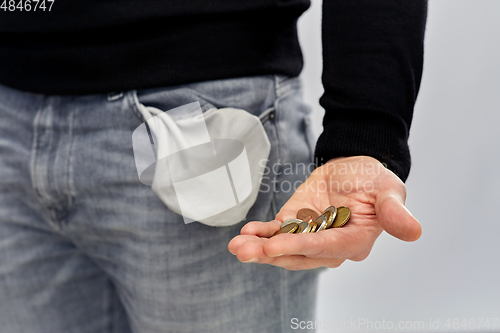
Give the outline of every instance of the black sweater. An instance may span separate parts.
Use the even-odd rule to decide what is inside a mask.
[[[20,11],[16,2],[16,10],[0,9],[0,83],[25,91],[47,94],[88,94],[156,87],[232,77],[270,74],[299,75],[303,64],[296,28],[297,18],[309,7],[309,0],[92,0],[64,0],[46,4],[46,10]],[[317,142],[316,155],[319,165],[337,156],[370,155],[385,163],[403,179],[407,178],[411,166],[407,138],[422,72],[423,46],[427,4],[425,0],[323,0],[323,81],[325,92],[320,101],[325,110],[324,131]]]

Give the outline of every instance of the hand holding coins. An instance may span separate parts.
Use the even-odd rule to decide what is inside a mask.
[[[342,227],[348,222],[351,212],[349,208],[343,206],[336,208],[333,206],[329,206],[321,215],[312,209],[303,208],[298,211],[295,219],[288,219],[283,222],[280,228],[273,236],[286,233],[309,233],[318,232],[326,229]]]
[[[414,241],[420,237],[421,228],[418,222],[404,206],[406,191],[404,184],[396,175],[388,170],[376,159],[366,156],[336,157],[314,170],[304,183],[300,186],[280,209],[273,220],[267,222],[251,221],[241,229],[241,234],[233,238],[227,247],[241,262],[267,264],[295,271],[323,267],[338,268],[345,260],[362,261],[368,256],[376,240],[384,229],[388,234],[405,241]],[[347,227],[324,232],[328,228],[339,227],[347,221],[349,210],[336,206],[334,217],[332,209],[327,209],[328,203],[343,203],[351,209],[353,213],[348,222]],[[309,233],[302,236],[286,236],[272,237],[279,228],[279,233]],[[333,184],[355,184],[351,192]],[[300,208],[308,208],[319,207],[326,210],[322,213]],[[370,187],[360,187],[356,190],[358,180],[363,184],[371,184]],[[365,172],[366,170],[374,170],[376,174]],[[325,183],[334,185],[321,187]],[[337,171],[341,168],[347,172]]]

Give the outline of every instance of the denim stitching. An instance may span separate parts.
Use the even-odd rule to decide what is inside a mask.
[[[288,287],[287,274],[285,269],[279,267],[281,278],[280,277],[281,295],[281,330],[283,333],[287,332],[287,320],[286,315],[288,311],[288,297],[287,299]]]
[[[139,103],[140,103],[137,96],[137,91],[135,90],[131,90],[127,95],[130,105],[131,103],[133,113],[143,122],[145,122],[145,120],[142,114],[139,110]]]
[[[49,226],[55,230],[60,231],[60,227],[57,221],[57,217],[52,210],[48,208],[49,205],[48,200],[42,192],[40,191],[38,178],[36,164],[39,154],[39,150],[38,141],[39,135],[38,130],[40,123],[42,120],[42,114],[46,113],[46,108],[49,104],[48,102],[48,98],[44,97],[44,100],[33,121],[33,141],[31,159],[30,163],[31,175],[32,188],[35,196],[42,207],[46,214],[46,221]],[[52,135],[50,141],[47,145],[51,146],[53,142],[53,136]]]
[[[275,84],[275,92],[276,98],[274,103],[275,113],[275,118],[274,123],[276,128],[276,132],[278,141],[278,162],[280,163],[282,162],[283,154],[283,139],[280,127],[280,119],[279,104],[282,96],[279,95],[279,91],[278,91],[280,87],[278,82],[278,78],[279,77],[275,76],[276,83]]]
[[[108,305],[107,308],[107,317],[109,318],[108,327],[108,332],[113,333],[114,331],[114,321],[116,320],[115,316],[114,297],[114,293],[112,287],[112,282],[111,282],[108,277],[107,286],[105,286],[105,287],[107,298]]]
[[[74,184],[72,184],[73,178],[73,165],[72,160],[73,156],[72,151],[73,153],[73,147],[74,139],[73,135],[74,119],[75,113],[79,111],[78,107],[76,110],[70,113],[69,118],[69,132],[68,130],[69,139],[67,151],[68,156],[67,157],[66,167],[67,173],[66,178],[66,188],[68,199],[68,205],[67,209],[68,213],[72,208],[73,204],[73,198],[71,189],[74,188]]]
[[[310,113],[306,115],[305,114],[303,121],[305,134],[305,138],[308,148],[309,148],[310,156],[311,161],[314,163],[314,158],[315,148],[310,136],[310,132],[312,132],[312,122],[311,115]]]
[[[44,103],[42,103],[42,106],[37,112],[33,122],[33,140],[31,158],[30,164],[31,178],[32,187],[33,191],[38,198],[37,192],[36,179],[35,173],[36,173],[35,167],[35,163],[38,155],[38,125],[41,115],[43,108]]]
[[[277,98],[280,99],[284,98],[295,90],[302,90],[302,84],[299,78],[297,77],[291,77],[293,78],[288,78],[279,82],[277,82],[276,87]],[[277,77],[276,80],[279,80],[279,77]]]

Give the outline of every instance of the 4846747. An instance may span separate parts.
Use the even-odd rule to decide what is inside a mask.
[[[4,0],[0,6],[0,10],[9,11],[11,12],[16,11],[51,11],[53,5],[55,0]]]

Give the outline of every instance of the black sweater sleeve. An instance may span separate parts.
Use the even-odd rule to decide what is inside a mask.
[[[324,130],[318,141],[315,153],[316,160],[319,166],[334,157],[361,155],[371,156],[384,163],[404,181],[408,178],[411,162],[407,140],[415,102],[421,81],[423,60],[423,44],[427,11],[427,0],[324,0],[322,29],[323,47],[323,74],[322,78],[325,91],[319,102],[325,108],[325,116],[323,122]]]

